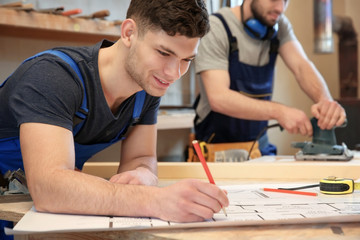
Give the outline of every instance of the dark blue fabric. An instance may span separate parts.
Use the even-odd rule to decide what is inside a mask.
[[[79,68],[78,67],[75,61],[69,56],[63,52],[56,50],[48,50],[41,52],[29,58],[24,61],[25,62],[42,55],[48,53],[48,54],[52,54],[57,56],[63,60],[70,65],[70,67],[74,70],[81,81],[83,87],[85,90],[85,83]],[[84,94],[82,104],[80,108],[83,112],[87,113],[88,112],[87,103],[87,98],[86,91],[84,91]],[[84,118],[85,117],[81,111],[78,111],[76,114],[79,116]]]
[[[5,235],[4,228],[6,227],[12,229],[13,227],[13,222],[8,221],[0,220],[0,240],[13,240],[14,238],[14,236],[12,235]]]
[[[270,143],[269,143],[267,134],[264,134],[263,136],[259,138],[258,142],[260,151],[262,155],[275,155],[277,154],[277,150],[276,146]]]
[[[145,99],[146,93],[144,90],[136,94],[135,104],[133,112],[132,121],[125,127],[124,127],[114,139],[107,143],[84,145],[75,143],[75,155],[76,161],[75,166],[81,170],[85,162],[95,154],[99,152],[120,140],[124,139],[123,133],[125,132],[130,125],[135,124],[138,120],[142,110]],[[13,138],[0,139],[0,171],[3,173],[9,170],[16,170],[19,168],[24,169],[22,159],[20,145],[18,136]],[[77,74],[82,83],[82,85],[85,89],[85,84],[80,71],[76,63],[66,54],[60,51],[54,50],[48,50],[39,53],[23,61],[23,63],[46,53],[56,55],[69,64],[70,66]],[[73,132],[74,137],[80,130],[85,121],[88,111],[86,92],[84,88],[84,94],[82,104],[76,115],[83,120],[74,127]]]
[[[137,122],[141,113],[146,95],[146,91],[141,91],[136,94],[136,98],[133,113],[133,118],[131,122],[119,132],[116,138],[107,143],[83,145],[75,143],[75,155],[76,161],[75,166],[81,170],[85,162],[95,154],[120,140],[124,139],[123,133],[129,127]],[[10,138],[0,139],[0,170],[2,174],[9,170],[13,171],[20,168],[24,170],[20,146],[19,136]],[[66,54],[56,50],[49,50],[37,54],[25,60],[24,62],[28,61],[36,57],[46,53],[53,54],[61,58],[71,66],[78,75],[84,88],[85,86],[82,76],[75,62]],[[73,132],[74,136],[80,131],[88,112],[86,92],[85,90],[83,100],[80,110],[75,114],[83,120],[73,128]],[[0,239],[13,239],[13,236],[6,236],[3,230],[5,226],[12,228],[13,226],[12,222],[4,221],[0,221]]]
[[[236,38],[232,36],[231,32],[224,19],[220,14],[215,14],[222,22],[228,35],[230,45],[229,58],[230,90],[231,89],[253,98],[264,100],[271,100],[271,97],[273,89],[273,78],[277,51],[269,53],[270,57],[269,63],[263,66],[252,66],[239,61],[239,51],[237,47]],[[263,129],[267,127],[268,121],[263,121],[245,120],[231,117],[217,112],[211,111],[205,119],[199,124],[195,125],[196,138],[203,141],[207,141],[211,138],[211,143],[242,142],[251,141],[255,140],[258,135]],[[275,146],[268,144],[259,150],[265,155],[273,155],[276,150]],[[272,41],[278,41],[276,39]]]
[[[125,138],[123,133],[126,132],[127,128],[136,123],[141,113],[146,94],[144,90],[137,93],[136,96],[133,114],[132,122],[129,123],[128,126],[124,127],[114,139],[107,143],[94,144],[88,145],[84,145],[76,143],[75,142],[75,146],[76,168],[77,168],[81,170],[85,162],[95,154],[99,152],[113,144]],[[78,133],[74,131],[74,133],[73,131],[74,136]]]
[[[9,170],[13,171],[19,169],[20,167],[23,171],[24,170],[22,162],[22,158],[21,154],[19,138],[17,137],[11,137],[13,138],[0,139],[0,171],[3,175]]]

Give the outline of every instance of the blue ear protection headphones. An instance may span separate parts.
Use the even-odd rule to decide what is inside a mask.
[[[244,3],[244,1],[240,7],[241,9],[241,19],[244,26],[244,28],[247,34],[253,38],[261,40],[270,40],[274,38],[277,34],[278,28],[278,23],[277,23],[272,27],[267,26],[260,22],[259,20],[252,18],[245,21],[244,20],[243,7]]]

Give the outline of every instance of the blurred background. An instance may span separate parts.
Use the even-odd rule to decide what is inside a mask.
[[[332,95],[336,99],[345,99],[341,95],[341,66],[351,66],[352,70],[347,68],[343,74],[357,85],[351,90],[356,91],[351,98],[356,100],[359,96],[357,86],[358,79],[359,59],[358,49],[353,50],[356,59],[349,57],[345,54],[339,54],[343,35],[335,31],[322,32],[320,36],[315,23],[321,13],[315,11],[319,0],[308,0],[296,1],[292,0],[289,4],[285,14],[292,23],[295,33],[309,58],[313,62],[325,79]],[[193,112],[190,108],[197,94],[197,81],[192,65],[190,70],[181,80],[176,82],[162,99],[161,104],[158,137],[158,153],[159,161],[185,161],[189,135],[192,131],[192,122]],[[86,39],[72,35],[66,37],[66,31],[59,37],[52,37],[48,34],[36,31],[36,22],[34,22],[34,33],[30,31],[22,32],[16,26],[16,18],[10,23],[6,16],[0,16],[0,84],[26,58],[38,52],[57,46],[78,46],[95,44],[98,40]],[[130,0],[29,0],[21,2],[25,4],[32,3],[35,9],[44,9],[62,6],[67,10],[79,8],[83,11],[80,15],[89,15],[100,10],[107,9],[111,14],[104,19],[110,22],[124,19]],[[276,69],[274,95],[273,100],[304,110],[311,118],[310,107],[312,103],[300,90],[292,74],[284,64],[282,60],[278,57]],[[358,41],[357,34],[360,30],[360,17],[358,13],[360,9],[360,0],[323,0],[319,2],[327,2],[331,5],[330,23],[334,22],[334,17],[343,17],[350,20],[354,29],[356,47]],[[299,135],[291,135],[276,128],[269,130],[270,141],[278,146],[278,155],[291,155],[298,151],[290,146],[291,142],[310,140]],[[93,157],[92,161],[119,161],[119,143]],[[231,1],[207,0],[208,12],[216,12],[221,6],[233,6],[243,1]],[[0,0],[0,4],[15,2],[12,0]],[[322,50],[319,46],[319,39],[325,42]],[[353,131],[358,141],[358,131]],[[330,29],[336,28],[337,24],[332,24]],[[169,115],[175,117],[174,121]],[[88,21],[100,21],[96,19]],[[325,40],[320,37],[326,36]],[[355,108],[356,112],[360,108]],[[55,23],[49,22],[50,25]]]

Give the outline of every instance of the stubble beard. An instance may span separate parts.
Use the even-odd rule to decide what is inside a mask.
[[[146,91],[145,86],[145,84],[143,79],[139,72],[137,67],[137,63],[135,51],[134,49],[130,49],[128,57],[126,62],[125,63],[125,68],[126,72],[131,79],[135,82],[143,89]]]
[[[129,49],[129,54],[124,66],[125,66],[125,70],[127,74],[131,79],[134,82],[139,86],[147,93],[152,96],[158,97],[162,97],[165,93],[166,92],[159,92],[155,89],[157,88],[152,87],[150,82],[146,82],[146,74],[144,77],[142,74],[144,70],[140,68],[142,67],[138,67],[138,62],[142,62],[137,60],[139,59],[138,58],[136,53],[136,49]]]
[[[257,0],[254,0],[251,4],[251,10],[254,17],[254,18],[258,20],[263,24],[269,27],[273,27],[276,23],[277,22],[271,22],[267,21],[265,17],[261,15],[261,8],[260,8]]]

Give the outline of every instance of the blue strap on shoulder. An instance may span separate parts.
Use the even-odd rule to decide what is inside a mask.
[[[35,55],[26,60],[25,61],[29,60],[41,55],[46,54],[51,54],[56,56],[60,58],[68,64],[70,65],[70,66],[75,72],[81,81],[81,82],[83,89],[84,95],[83,93],[83,98],[82,103],[79,110],[75,113],[77,117],[78,117],[83,120],[78,124],[74,126],[73,130],[73,134],[74,136],[79,132],[83,125],[85,121],[84,121],[87,116],[89,109],[88,111],[87,102],[87,96],[85,88],[85,83],[79,68],[75,61],[69,56],[63,52],[56,50],[46,50]]]
[[[89,110],[88,111],[87,104],[87,95],[85,89],[85,83],[79,68],[75,61],[69,56],[63,52],[56,50],[47,50],[37,54],[34,56],[33,57],[47,53],[52,54],[59,57],[63,60],[70,65],[70,66],[75,72],[81,81],[83,87],[84,93],[84,94],[81,106],[80,109],[83,111],[80,111],[76,112],[76,115],[82,119],[85,119]]]
[[[85,119],[88,112],[87,103],[87,97],[85,89],[85,84],[82,76],[80,70],[74,60],[66,54],[65,53],[58,50],[45,50],[47,51],[40,52],[26,59],[22,62],[22,64],[44,54],[51,54],[57,56],[70,65],[70,67],[74,70],[81,81],[84,91],[84,95],[81,107],[79,108],[83,111],[82,112],[78,112],[76,113],[80,118]],[[2,83],[0,87],[5,84],[6,81],[10,78],[12,74],[10,74],[8,78]]]
[[[69,56],[63,52],[56,50],[46,50],[35,55],[29,59],[26,60],[29,60],[43,54],[47,53],[55,55],[59,57],[63,60],[70,65],[70,66],[76,73],[81,81],[84,91],[84,95],[81,107],[80,106],[80,111],[77,111],[76,114],[79,118],[84,119],[80,123],[74,126],[73,130],[73,134],[74,136],[79,132],[83,125],[85,121],[84,121],[87,116],[89,109],[88,111],[87,102],[87,96],[85,88],[85,83],[79,68],[78,67],[75,61]],[[142,110],[146,95],[146,92],[143,90],[139,92],[137,92],[135,102],[133,113],[132,118],[133,116],[133,123],[136,123],[139,119]]]
[[[61,51],[57,50],[45,50],[47,51],[40,52],[26,59],[21,63],[24,63],[35,58],[44,54],[51,54],[56,56],[60,58],[68,64],[75,72],[81,81],[83,87],[84,93],[82,103],[80,109],[76,112],[76,116],[83,120],[80,123],[74,126],[73,131],[74,136],[79,132],[83,125],[89,111],[87,105],[87,96],[85,87],[85,83],[79,68],[75,61],[69,56],[65,53]],[[133,122],[138,122],[143,106],[145,100],[146,92],[144,90],[137,92],[136,97],[135,104],[132,117],[133,117]],[[0,87],[5,83],[12,74],[3,82]]]
[[[133,121],[136,122],[138,121],[142,110],[145,99],[146,93],[143,89],[142,91],[136,93],[135,106],[134,105],[133,117]]]
[[[232,53],[234,51],[238,50],[237,41],[236,37],[233,36],[229,28],[229,27],[224,18],[221,14],[217,13],[214,13],[213,15],[219,18],[221,21],[226,31],[228,38],[230,46],[230,53]]]

